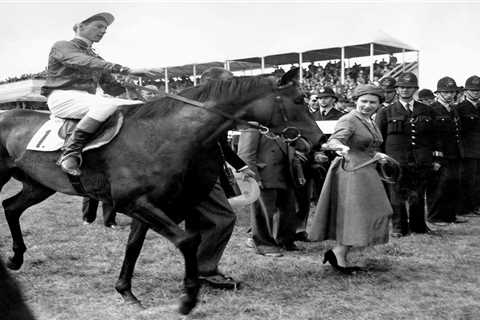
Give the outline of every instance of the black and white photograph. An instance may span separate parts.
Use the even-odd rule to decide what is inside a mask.
[[[220,0],[0,1],[0,320],[151,320],[156,319],[260,320],[480,320],[480,58],[480,1],[370,1]]]

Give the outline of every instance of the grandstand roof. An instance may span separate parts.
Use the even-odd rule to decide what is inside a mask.
[[[40,89],[43,84],[46,80],[38,79],[29,79],[25,80],[19,81],[14,82],[6,83],[0,85],[0,104],[3,103],[22,101],[42,102],[46,101],[46,98],[40,94]]]
[[[401,52],[418,51],[415,48],[381,31],[373,32],[367,32],[360,30],[341,37],[327,39],[328,35],[322,34],[317,38],[311,37],[311,33],[307,33],[300,35],[295,39],[291,41],[283,41],[280,43],[268,43],[265,41],[266,50],[255,56],[245,56],[241,58],[230,57],[230,71],[259,69],[261,65],[261,57],[264,57],[265,68],[278,65],[298,63],[299,58],[298,53],[303,52],[303,62],[334,60],[341,59],[341,48],[345,47],[345,59],[370,56],[370,44],[374,43],[374,55],[392,54]],[[169,75],[174,77],[192,75],[193,64],[187,64],[185,65],[168,67]],[[198,75],[208,68],[214,66],[224,67],[224,63],[216,61],[196,64],[196,72]],[[252,49],[246,48],[247,53]]]
[[[381,31],[379,31],[371,37],[348,35],[351,40],[341,39],[335,39],[328,41],[309,39],[300,44],[296,41],[297,47],[293,51],[276,54],[265,55],[264,60],[266,65],[277,65],[298,63],[298,53],[302,52],[303,62],[335,60],[341,59],[341,48],[345,47],[345,59],[370,56],[370,44],[374,43],[374,55],[380,55],[398,53],[404,51],[406,52],[418,50],[411,46],[400,41]],[[238,61],[254,63],[255,62],[259,63],[261,56],[250,57],[234,59]],[[311,49],[320,46],[321,44],[323,49]]]

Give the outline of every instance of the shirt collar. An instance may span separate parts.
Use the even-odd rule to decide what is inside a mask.
[[[89,48],[92,46],[92,41],[89,41],[91,40],[85,38],[78,35],[74,35],[76,36],[73,38],[78,39],[86,43]]]
[[[414,101],[413,99],[407,102],[403,101],[404,100],[398,99],[399,103],[403,106],[405,110],[409,111],[413,109],[413,105]],[[410,110],[407,109],[407,104],[409,104],[410,108]]]
[[[442,99],[440,97],[437,101],[447,109],[447,111],[451,112],[449,111],[451,111],[451,106]]]
[[[320,111],[323,112],[327,113],[331,111],[330,110],[334,107],[332,106],[326,106],[328,107],[323,108],[325,107],[320,107]]]
[[[479,101],[475,102],[470,99],[469,98],[467,95],[466,100],[468,101],[475,107],[479,106],[480,102],[479,104]]]

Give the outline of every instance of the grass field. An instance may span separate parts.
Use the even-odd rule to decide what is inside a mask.
[[[181,280],[183,276],[183,263],[180,255],[172,245],[153,232],[149,232],[133,280],[133,290],[145,306],[145,311],[124,306],[113,287],[121,266],[128,229],[112,230],[103,227],[100,217],[94,224],[86,226],[81,223],[81,198],[56,194],[46,201],[26,211],[21,219],[27,248],[24,267],[14,274],[22,286],[26,298],[38,319],[81,320],[220,319],[316,319],[383,319],[480,319],[480,218],[471,218],[468,224],[454,225],[444,228],[435,235],[415,235],[393,240],[388,244],[352,253],[353,263],[366,266],[367,272],[348,277],[337,274],[327,265],[321,265],[323,253],[332,243],[300,243],[304,252],[286,253],[282,258],[268,258],[257,255],[245,247],[248,215],[239,212],[237,227],[221,262],[221,270],[245,282],[243,289],[231,292],[202,288],[200,304],[189,317],[182,317],[175,312],[181,291]],[[4,215],[0,213],[0,256],[10,255],[11,239]],[[1,201],[19,189],[19,183],[9,183],[2,191]],[[128,218],[121,216],[117,219],[122,223],[128,222]]]

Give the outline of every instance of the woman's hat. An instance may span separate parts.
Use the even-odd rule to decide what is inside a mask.
[[[369,84],[365,84],[365,85],[360,84],[355,87],[355,88],[351,97],[355,100],[361,96],[368,94],[371,94],[379,97],[381,104],[384,100],[384,90],[381,88],[374,85]]]

